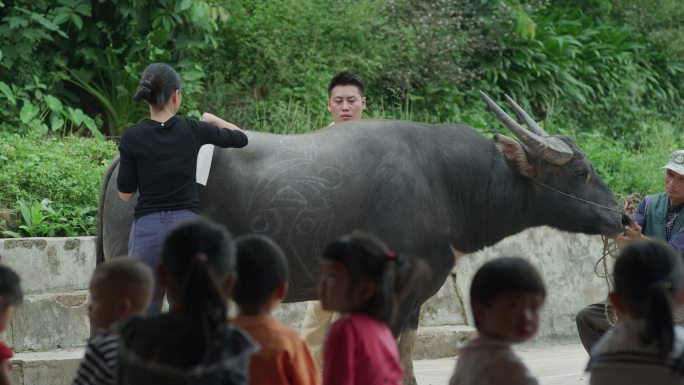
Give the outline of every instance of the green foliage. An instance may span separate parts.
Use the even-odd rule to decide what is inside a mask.
[[[64,135],[69,134],[81,135],[85,131],[97,138],[102,139],[103,137],[97,126],[96,121],[79,108],[67,107],[56,97],[47,93],[47,86],[40,81],[38,77],[34,77],[32,84],[28,84],[21,88],[11,84],[0,81],[0,116],[3,120],[0,124],[0,130],[4,128],[10,132],[23,133],[44,134],[50,132]]]
[[[9,230],[1,231],[3,235],[16,238],[25,237],[49,237],[64,234],[71,236],[75,236],[79,233],[69,228],[66,218],[62,217],[50,207],[50,201],[45,198],[42,202],[31,205],[22,200],[18,201],[19,210],[23,224],[19,226],[20,232],[8,231]]]
[[[61,138],[53,136],[49,137],[9,135],[0,135],[0,187],[0,207],[13,208],[22,212],[21,204],[29,208],[46,199],[52,203],[37,212],[44,217],[40,220],[39,214],[23,215],[23,225],[29,228],[25,230],[43,234],[47,231],[53,231],[53,235],[80,235],[93,234],[95,230],[99,189],[105,169],[117,153],[115,143],[69,136]],[[28,212],[37,211],[32,209]]]
[[[681,26],[681,16],[684,12],[684,2],[677,0],[614,0],[616,6],[611,9],[614,18],[633,27],[637,31],[645,37],[651,56],[659,56],[663,59],[675,61],[680,63],[684,62],[684,30]]]
[[[600,1],[589,2],[582,7],[576,7],[574,2],[562,2],[532,10],[532,15],[538,26],[535,39],[511,33],[503,43],[504,51],[490,60],[484,69],[484,78],[532,108],[538,117],[545,118],[548,114],[590,129],[602,124],[605,133],[613,138],[630,137],[630,147],[638,144],[635,134],[640,121],[661,115],[670,115],[677,110],[684,91],[684,67],[681,62],[666,61],[649,45],[645,36],[618,20],[597,19],[595,15],[605,15],[611,9]]]
[[[199,98],[201,105],[247,128],[281,132],[283,120],[289,127],[285,131],[292,132],[307,131],[328,124],[329,116],[325,108],[327,83],[336,72],[349,69],[365,79],[369,116],[412,117],[433,122],[452,120],[463,109],[467,107],[462,88],[472,87],[466,95],[472,95],[477,86],[472,84],[479,75],[478,60],[483,52],[493,52],[499,49],[499,33],[509,26],[487,16],[500,11],[497,3],[485,2],[434,0],[419,2],[404,0],[361,0],[350,3],[331,3],[319,0],[306,0],[294,2],[280,0],[265,2],[230,1],[231,21],[220,33],[221,51],[208,51],[206,88],[211,90]]]
[[[0,68],[0,81],[7,85],[2,91],[6,99],[17,99],[17,93],[33,84],[35,79],[41,79],[42,91],[56,97],[63,105],[79,107],[73,109],[75,115],[68,115],[79,127],[82,123],[92,135],[99,136],[100,131],[94,128],[92,116],[102,115],[103,131],[112,134],[120,134],[126,126],[138,121],[147,112],[132,100],[139,74],[147,64],[157,61],[169,62],[183,74],[186,102],[184,106],[190,115],[199,116],[193,94],[202,88],[198,83],[204,75],[197,53],[202,49],[218,47],[214,35],[229,16],[220,1],[182,1],[160,0],[155,1],[125,0],[95,1],[85,0],[17,0],[0,18]],[[25,116],[34,115],[38,123],[31,125],[32,131],[46,132],[57,119],[40,113],[43,109],[41,96],[30,92],[26,97],[31,103],[24,110]],[[21,123],[10,117],[17,116],[23,107],[9,102],[3,105],[4,128],[14,132],[24,132],[24,129],[11,129]],[[78,128],[70,132],[82,133]]]
[[[374,32],[382,29],[382,0],[360,0],[351,4],[312,0],[294,2],[280,0],[263,2],[226,1],[231,12],[231,19],[219,33],[220,50],[205,50],[206,65],[206,91],[199,99],[201,106],[245,127],[281,131],[280,123],[290,121],[293,114],[300,116],[300,120],[314,124],[327,123],[325,104],[327,97],[327,83],[333,74],[344,69],[354,71],[364,78],[370,78],[369,74],[380,72],[390,49],[373,37]],[[309,130],[317,126],[305,126],[295,130]],[[374,90],[369,81],[369,90]]]
[[[668,157],[673,151],[684,148],[684,138],[678,134],[678,128],[667,122],[655,120],[651,120],[640,124],[637,141],[640,145],[636,148],[626,148],[619,140],[608,138],[598,130],[590,131],[579,129],[563,129],[556,127],[549,128],[550,132],[563,133],[574,139],[590,159],[598,173],[613,192],[624,197],[634,192],[639,193],[643,196],[663,191],[663,172],[661,168],[667,161]]]

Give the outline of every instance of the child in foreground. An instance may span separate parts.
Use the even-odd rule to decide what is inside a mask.
[[[13,270],[6,266],[0,264],[0,334],[9,328],[9,324],[16,310],[23,300],[23,292],[21,288],[19,276]],[[4,343],[0,342],[0,385],[11,385],[10,374],[12,367],[10,359],[13,355],[13,351]]]
[[[176,385],[199,384],[248,385],[249,357],[258,347],[245,332],[227,323],[227,301],[235,281],[235,247],[232,237],[223,227],[202,219],[185,221],[171,231],[164,243],[159,276],[160,283],[166,290],[170,307],[169,313],[146,318],[134,317],[122,325],[120,333],[118,383],[129,385],[148,385],[153,384]]]
[[[615,327],[602,337],[593,348],[587,370],[591,372],[590,383],[595,385],[608,384],[630,385],[635,384],[656,384],[661,385],[684,384],[684,328],[673,323],[673,316],[678,306],[684,301],[684,268],[680,254],[669,244],[655,240],[639,240],[631,243],[622,250],[616,261],[614,269],[614,290],[608,297],[618,313],[619,320]]]
[[[455,370],[449,385],[497,385],[501,384],[514,385],[533,385],[538,383],[518,356],[511,349],[512,344],[526,341],[533,337],[539,326],[539,311],[545,299],[546,291],[543,281],[535,268],[526,260],[516,257],[504,257],[489,261],[479,268],[473,279],[470,290],[471,305],[476,327],[478,332],[478,337],[467,344],[460,351]]]
[[[392,252],[384,242],[370,235],[358,231],[330,243],[323,253],[323,271],[319,286],[319,294],[323,310],[341,312],[343,317],[332,325],[324,346],[323,385],[375,384],[403,385],[403,374],[397,346],[390,328],[393,324],[400,297],[406,290],[411,279],[420,270],[406,257]]]
[[[116,383],[118,336],[112,327],[116,322],[124,320],[134,315],[143,313],[146,309],[152,296],[153,284],[154,279],[151,270],[143,263],[131,258],[117,258],[99,265],[93,273],[90,284],[90,301],[88,307],[88,315],[90,320],[92,335],[87,344],[85,353],[73,383],[75,385],[89,385],[112,384]]]
[[[250,385],[268,384],[273,385],[319,385],[320,381],[315,363],[307,347],[294,330],[286,326],[271,316],[271,312],[281,303],[287,293],[289,276],[288,265],[284,254],[280,247],[267,237],[259,235],[247,235],[237,239],[237,267],[238,279],[233,292],[233,298],[239,308],[239,315],[231,321],[235,325],[244,328],[261,346],[261,350],[250,359]]]

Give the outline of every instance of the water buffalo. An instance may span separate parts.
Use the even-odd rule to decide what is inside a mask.
[[[513,102],[509,101],[531,130],[524,129],[484,95],[490,107],[521,142],[499,134],[489,139],[472,129],[461,125],[432,125],[403,121],[364,121],[348,122],[302,135],[278,135],[250,132],[250,144],[241,150],[215,149],[209,182],[199,190],[203,215],[224,224],[236,235],[252,232],[266,234],[278,242],[288,254],[291,272],[291,289],[287,299],[291,302],[315,299],[322,251],[327,242],[354,229],[367,230],[386,240],[394,250],[423,259],[431,267],[432,279],[414,291],[414,301],[402,307],[402,349],[411,348],[418,323],[420,305],[440,288],[455,263],[454,256],[475,251],[530,227],[545,225],[572,232],[613,235],[622,230],[621,217],[612,193],[604,184],[583,152],[567,137],[548,135]],[[132,222],[134,201],[123,202],[116,195],[117,159],[105,175],[100,200],[100,231],[98,237],[98,258],[102,259],[125,254],[128,235]],[[410,359],[405,361],[408,379],[414,381]]]

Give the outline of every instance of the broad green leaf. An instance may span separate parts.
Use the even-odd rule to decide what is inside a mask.
[[[0,90],[12,105],[16,105],[16,100],[12,91],[9,86],[5,83],[1,81],[0,82]]]
[[[84,16],[90,17],[92,15],[91,10],[91,5],[85,2],[81,2],[75,9],[76,12]]]
[[[82,30],[83,26],[83,20],[79,15],[74,13],[71,16],[72,21],[77,28],[77,29]]]
[[[47,125],[43,122],[38,120],[33,120],[30,125],[31,129],[34,133],[37,133],[43,135],[48,133],[49,129]]]
[[[156,46],[161,46],[165,45],[168,41],[169,39],[169,35],[167,30],[157,28],[150,35],[150,41]]]
[[[19,226],[19,228],[25,231],[29,236],[30,237],[34,237],[35,235],[35,233],[32,228],[33,227],[27,226],[21,225],[23,226]]]
[[[31,226],[34,227],[40,224],[45,218],[42,212],[42,206],[39,204],[32,206],[30,211],[31,213]]]
[[[82,110],[69,108],[69,114],[72,120],[76,126],[80,126],[83,122],[83,117],[84,115]]]
[[[20,119],[22,123],[27,124],[39,113],[39,111],[38,107],[27,101],[25,101],[23,106],[21,110],[20,111]]]
[[[63,24],[70,19],[70,14],[68,13],[58,13],[53,20],[53,21],[56,25],[60,25]]]
[[[104,140],[104,137],[97,127],[94,120],[90,117],[84,114],[83,118],[83,122],[84,124],[89,130],[93,136],[100,140]]]
[[[5,236],[15,238],[21,238],[22,236],[22,235],[16,232],[5,230],[1,233]]]
[[[55,97],[51,95],[45,95],[44,99],[46,103],[51,110],[59,113],[63,112],[63,106],[61,101]]]
[[[30,225],[31,223],[31,211],[27,204],[23,200],[19,200],[21,201],[18,201],[19,210],[22,216],[22,218],[25,224]]]
[[[192,6],[192,0],[183,0],[179,3],[177,3],[176,11],[182,11],[186,10]]]
[[[48,20],[42,15],[36,13],[32,13],[31,15],[31,19],[32,19],[40,24],[47,29],[51,31],[55,31],[56,32],[60,30],[58,26],[54,23]]]
[[[51,120],[51,130],[54,132],[62,130],[65,122],[63,118],[58,116],[53,116]]]
[[[8,22],[10,30],[11,29],[16,29],[17,27],[22,28],[28,26],[28,21],[27,19],[23,17],[14,16],[10,16],[5,18],[5,22]]]

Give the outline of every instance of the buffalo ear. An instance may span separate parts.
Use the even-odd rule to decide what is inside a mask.
[[[521,144],[515,140],[502,135],[495,134],[494,137],[497,149],[504,155],[508,164],[514,171],[523,176],[529,178],[533,178],[534,174],[534,168],[530,162],[527,153]]]

